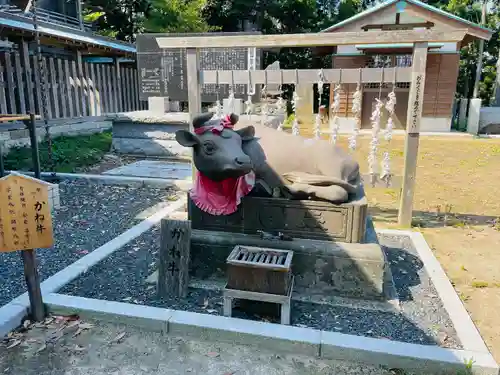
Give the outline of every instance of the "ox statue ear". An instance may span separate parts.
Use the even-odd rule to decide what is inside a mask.
[[[254,126],[248,126],[237,130],[236,131],[240,136],[243,142],[252,140],[255,136],[255,130]]]
[[[233,113],[232,112],[229,116],[230,122],[231,120],[232,125],[236,125],[237,121],[238,123],[239,117],[237,114]]]
[[[185,147],[192,147],[199,144],[199,140],[197,136],[194,134],[186,130],[177,130],[175,134],[176,139],[179,144]]]

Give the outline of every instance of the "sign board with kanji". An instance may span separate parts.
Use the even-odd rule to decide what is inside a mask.
[[[249,31],[245,32],[229,32],[220,33],[216,32],[204,33],[155,33],[139,34],[136,41],[137,51],[137,60],[139,75],[139,95],[141,100],[146,100],[150,97],[167,97],[174,101],[188,101],[186,49],[179,48],[173,49],[161,49],[156,41],[156,37],[188,37],[222,35],[228,36],[235,35],[261,35],[261,32]],[[262,58],[262,49],[241,47],[223,48],[211,48],[207,46],[199,50],[199,58],[200,70],[251,70],[260,69]],[[213,102],[218,99],[226,98],[229,94],[230,85],[203,84],[201,88],[201,97],[203,102]],[[247,85],[237,84],[232,87],[236,98],[247,99],[248,91]]]
[[[53,231],[48,189],[50,184],[44,181],[19,174],[11,174],[0,179],[0,252],[6,252],[39,248],[51,248],[54,242],[53,237]]]

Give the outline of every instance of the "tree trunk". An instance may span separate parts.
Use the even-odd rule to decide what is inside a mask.
[[[474,85],[473,98],[477,98],[479,95],[479,85],[481,78],[483,57],[484,47],[484,41],[482,38],[479,42],[479,47],[477,65],[476,72],[475,81]],[[486,15],[487,1],[483,0],[482,13],[481,25],[484,25],[486,22]]]
[[[497,59],[496,68],[496,77],[494,85],[493,96],[493,102],[490,104],[495,107],[500,107],[500,48],[499,50],[499,54]]]

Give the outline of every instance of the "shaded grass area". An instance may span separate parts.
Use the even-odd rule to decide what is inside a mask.
[[[63,136],[52,139],[52,158],[53,164],[49,163],[48,144],[46,140],[42,141],[39,145],[39,151],[41,167],[42,171],[53,171],[65,173],[70,173],[75,172],[79,168],[90,166],[99,162],[105,153],[109,152],[112,140],[112,135],[110,131],[89,135],[73,136],[75,137]],[[4,156],[5,169],[10,170],[33,171],[32,152],[30,147],[18,147],[10,150],[8,154]]]

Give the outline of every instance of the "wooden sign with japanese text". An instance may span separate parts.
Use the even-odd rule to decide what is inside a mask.
[[[39,248],[50,248],[53,244],[53,230],[52,225],[51,210],[49,202],[48,185],[46,182],[26,176],[12,174],[0,179],[0,252],[6,252]]]

